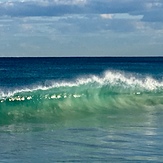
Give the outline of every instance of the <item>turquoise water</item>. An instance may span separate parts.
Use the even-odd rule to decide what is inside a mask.
[[[64,58],[0,58],[0,90],[1,88],[0,98],[0,162],[163,162],[163,158],[162,154],[163,148],[163,85],[162,75],[163,71],[163,62],[163,58]]]
[[[1,131],[0,137],[1,139],[0,145],[1,149],[1,162],[73,162],[143,162],[162,162],[163,158],[162,153],[163,146],[162,139],[163,133],[162,126],[163,128],[162,120],[163,116],[160,111],[151,109],[150,111],[134,113],[132,112],[126,112],[120,115],[118,114],[104,115],[88,116],[84,118],[62,120],[56,123],[24,123],[5,125],[0,127]]]

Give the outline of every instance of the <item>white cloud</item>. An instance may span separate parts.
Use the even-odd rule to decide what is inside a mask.
[[[100,15],[102,19],[112,19],[114,15],[112,14],[102,14]]]
[[[101,18],[106,19],[112,19],[113,14],[125,14],[138,16],[143,14],[144,18],[142,21],[155,21],[155,17],[156,17],[156,21],[163,21],[162,17],[163,9],[163,1],[159,0],[143,0],[145,1],[139,0],[105,0],[21,0],[7,1],[3,1],[1,0],[0,7],[0,16],[5,16],[3,15],[19,17],[42,16],[59,16],[67,14],[97,14],[101,15]],[[149,14],[150,16],[147,15]]]
[[[23,49],[34,49],[32,53],[46,49],[51,49],[51,56],[56,49],[60,52],[65,49],[65,54],[67,54],[66,50],[75,54],[77,47],[82,49],[80,53],[86,52],[93,43],[100,54],[103,49],[106,55],[110,49],[114,53],[114,44],[121,46],[123,50],[123,39],[119,40],[117,39],[120,35],[128,41],[126,41],[129,45],[133,40],[133,46],[137,46],[140,39],[142,42],[150,44],[151,40],[149,38],[157,37],[160,33],[160,39],[154,39],[155,45],[162,44],[163,15],[163,1],[155,0],[88,0],[23,0],[3,1],[1,0],[0,7],[0,36],[1,43],[11,46],[15,45],[15,54],[20,50],[16,50],[21,48],[23,52],[29,52]],[[10,48],[5,48],[1,45],[0,50],[3,51],[11,51]],[[73,47],[75,49],[69,51],[69,47]],[[96,45],[101,41],[100,47]],[[146,47],[142,45],[143,49],[147,49]],[[144,40],[145,36],[149,39]],[[110,35],[114,35],[112,39]],[[83,48],[81,48],[81,44],[83,44]],[[36,48],[40,46],[40,50]],[[126,44],[126,49],[129,48]],[[110,40],[110,46],[108,45]],[[33,47],[29,45],[35,45]],[[92,48],[94,50],[92,53],[96,51]],[[41,53],[47,52],[45,51]]]
[[[147,2],[145,5],[147,9],[158,8],[163,7],[163,3],[158,1],[155,1],[151,2]]]

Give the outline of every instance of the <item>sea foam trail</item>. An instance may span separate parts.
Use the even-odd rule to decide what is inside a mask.
[[[85,77],[77,78],[76,80],[67,82],[64,81],[60,82],[54,82],[49,86],[40,86],[32,88],[21,89],[21,90],[18,89],[12,92],[5,93],[3,92],[1,93],[0,106],[0,111],[1,115],[0,119],[0,123],[2,123],[8,119],[8,121],[22,121],[32,119],[56,119],[56,117],[71,115],[75,114],[79,114],[79,115],[87,113],[99,114],[108,112],[112,112],[114,110],[134,110],[155,107],[163,105],[163,83],[161,80],[160,82],[150,77],[137,78],[131,74],[125,74],[118,72],[106,71],[103,76],[99,76],[91,75],[89,77]]]

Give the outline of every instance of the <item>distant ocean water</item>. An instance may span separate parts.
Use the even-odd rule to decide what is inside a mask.
[[[71,57],[69,58],[0,58],[0,157],[0,162],[163,162],[163,158],[162,154],[163,148],[163,57],[95,57],[91,58],[87,57]]]

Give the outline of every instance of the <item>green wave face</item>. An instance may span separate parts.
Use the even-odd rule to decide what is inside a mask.
[[[93,76],[83,78],[79,78],[74,81],[70,82],[53,83],[50,87],[43,87],[39,86],[38,88],[30,89],[18,90],[11,92],[5,93],[1,93],[0,106],[0,124],[3,124],[19,122],[36,122],[45,121],[49,122],[60,121],[67,119],[78,118],[95,114],[120,114],[123,112],[147,109],[151,107],[162,106],[163,104],[163,83],[148,77],[140,79],[120,73],[110,72],[106,72],[103,77]]]

